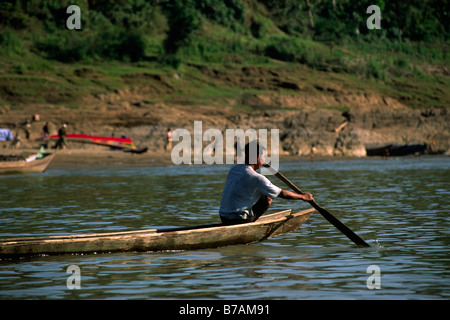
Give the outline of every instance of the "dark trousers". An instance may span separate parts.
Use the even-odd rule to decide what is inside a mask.
[[[222,223],[225,225],[230,225],[246,223],[255,221],[268,210],[273,201],[273,199],[264,195],[252,206],[253,217],[249,219],[225,219],[221,217]]]

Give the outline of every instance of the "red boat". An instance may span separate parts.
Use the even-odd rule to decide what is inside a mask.
[[[66,134],[66,141],[85,143],[95,144],[99,145],[108,146],[114,148],[122,149],[126,151],[130,151],[136,153],[141,153],[147,151],[148,148],[137,149],[134,144],[132,139],[130,138],[107,137],[99,136],[92,136],[84,134]],[[41,139],[45,141],[56,141],[59,139],[59,135],[53,135]]]

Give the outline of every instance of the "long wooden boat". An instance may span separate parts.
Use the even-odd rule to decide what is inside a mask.
[[[424,154],[428,148],[426,144],[420,145],[422,144],[416,144],[414,145],[387,145],[382,147],[374,148],[366,148],[367,156],[404,156],[409,155]]]
[[[313,208],[292,214],[290,209],[262,216],[256,222],[227,226],[216,224],[202,226],[171,229],[154,229],[107,233],[58,236],[13,238],[0,239],[0,259],[9,258],[42,255],[70,254],[100,253],[134,251],[157,251],[188,250],[214,248],[232,245],[254,243],[295,231],[310,217],[314,210]]]
[[[0,161],[0,174],[12,174],[35,173],[39,173],[45,170],[52,160],[55,154],[53,153],[43,153],[41,158],[37,158],[34,156],[26,158],[19,158],[15,155],[9,156],[3,156],[0,158],[7,161]],[[10,159],[6,158],[10,157]]]
[[[106,146],[111,148],[123,150],[127,152],[138,153],[142,153],[146,152],[149,148],[145,147],[139,149],[135,147],[133,140],[130,138],[108,137],[102,136],[93,136],[85,134],[66,134],[66,140],[71,142],[75,142],[91,144]],[[36,139],[39,141],[56,141],[59,139],[59,135],[53,135]]]

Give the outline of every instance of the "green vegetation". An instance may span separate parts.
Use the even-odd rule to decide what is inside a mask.
[[[259,66],[269,69],[307,67],[311,74],[299,76],[304,84],[313,83],[318,76],[321,81],[328,81],[317,73],[326,72],[342,83],[354,84],[356,88],[370,88],[397,98],[410,106],[449,106],[447,89],[450,83],[448,75],[449,58],[448,51],[449,26],[448,21],[449,7],[447,1],[323,0],[248,0],[244,1],[236,0],[115,0],[69,1],[81,8],[81,30],[68,30],[66,26],[68,1],[6,0],[0,3],[0,66],[3,71],[0,75],[0,104],[9,104],[35,102],[68,103],[83,95],[93,95],[140,84],[138,80],[126,76],[141,73],[152,74],[145,79],[159,87],[159,98],[181,100],[194,95],[199,103],[218,96],[225,98],[236,95],[242,95],[245,90],[264,90],[253,87],[243,88],[241,84],[217,80],[217,74],[233,77],[232,70],[240,70],[245,66]],[[381,30],[366,28],[367,6],[376,4],[381,8]],[[168,76],[174,73],[190,73],[190,78],[171,92],[163,89],[176,86],[176,81]],[[295,85],[285,83],[282,90],[297,90]],[[166,76],[164,82],[157,81],[156,75]],[[247,108],[243,103],[236,108]]]

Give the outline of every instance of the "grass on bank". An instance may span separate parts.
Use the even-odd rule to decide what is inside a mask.
[[[267,93],[274,89],[251,88],[247,84],[224,80],[224,78],[240,77],[244,67],[255,66],[268,72],[291,71],[290,77],[294,83],[313,88],[335,84],[347,90],[376,92],[390,96],[411,107],[450,106],[448,68],[450,64],[447,43],[415,43],[385,39],[373,39],[369,36],[361,37],[357,40],[342,40],[338,43],[315,41],[309,38],[293,37],[276,31],[268,21],[262,24],[269,32],[261,37],[250,37],[238,32],[233,32],[222,26],[210,23],[194,34],[189,44],[182,47],[168,59],[163,52],[163,38],[149,36],[145,45],[145,59],[133,62],[132,59],[118,60],[113,57],[105,58],[87,55],[81,59],[79,50],[84,50],[78,32],[72,42],[68,40],[61,45],[56,42],[54,36],[23,35],[11,29],[3,30],[0,35],[0,105],[16,105],[24,103],[42,103],[79,105],[80,98],[115,92],[128,88],[151,86],[155,88],[149,100],[187,103],[191,104],[226,103],[230,98],[238,101],[237,108],[249,108],[243,104],[238,100],[245,94]],[[278,88],[274,92],[289,94],[314,94],[314,91],[300,92],[294,88]],[[63,62],[55,58],[61,54],[69,56],[74,53],[77,61]],[[41,43],[60,48],[56,54],[42,54],[50,49]]]

